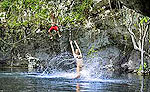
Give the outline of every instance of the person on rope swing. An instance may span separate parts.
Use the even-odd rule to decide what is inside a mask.
[[[77,68],[76,67],[77,75],[75,78],[79,78],[81,74],[80,73],[81,70],[83,66],[83,60],[81,51],[76,41],[74,41],[75,45],[76,45],[77,49],[74,49],[73,44],[73,42],[71,40],[70,43],[73,55],[76,60]]]
[[[57,33],[60,38],[61,36],[61,35],[59,31],[59,28],[54,21],[55,19],[55,15],[53,14],[51,14],[52,21],[53,21],[52,25],[48,31],[48,32],[51,37],[50,39],[54,39],[53,38]],[[56,34],[53,33],[54,31],[55,33]]]
[[[61,34],[60,34],[58,26],[57,27],[56,23],[52,23],[52,25],[49,30],[48,33],[49,31],[49,35],[52,37],[49,39],[53,39],[53,38],[57,33],[59,37],[61,37]],[[55,31],[56,33],[54,34],[51,32]]]

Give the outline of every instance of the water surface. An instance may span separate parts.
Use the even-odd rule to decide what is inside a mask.
[[[0,69],[0,92],[150,92],[150,78],[148,77],[143,78],[143,77],[131,74],[114,74],[116,73],[102,75],[102,76],[98,78],[92,77],[82,77],[79,79],[72,79],[75,74],[76,73],[58,72],[57,72],[53,74],[43,74],[35,72],[28,72],[28,70],[26,69]]]

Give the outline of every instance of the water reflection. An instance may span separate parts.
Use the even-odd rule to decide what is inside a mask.
[[[80,85],[81,84],[77,83],[76,88],[76,92],[80,92]]]
[[[141,76],[141,80],[142,78],[141,82],[141,86],[140,91],[143,92],[145,91],[143,91],[144,87],[144,76]]]
[[[6,73],[4,72],[8,73],[21,72],[28,72],[28,69],[26,68],[1,68],[0,66],[0,74],[1,72]]]
[[[1,86],[0,87],[0,92],[1,92],[1,90],[4,90],[4,92],[29,92],[27,91],[34,92],[75,92],[81,92],[85,91],[94,92],[133,92],[150,92],[150,77],[146,77],[134,75],[133,74],[127,75],[119,75],[115,77],[115,78],[111,76],[111,78],[103,79],[98,78],[96,79],[92,78],[88,78],[72,79],[69,77],[61,77],[66,74],[64,74],[59,76],[53,75],[54,76],[49,75],[41,76],[37,73],[32,74],[24,73],[23,74],[23,70],[19,71],[18,69],[4,69],[0,71],[0,82]],[[25,72],[26,72],[26,70],[24,71]],[[70,74],[69,72],[68,74]],[[113,76],[115,76],[114,74]]]
[[[139,76],[139,89],[140,87],[139,91],[142,92],[150,92],[150,76]]]

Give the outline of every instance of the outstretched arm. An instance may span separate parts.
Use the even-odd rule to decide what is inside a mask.
[[[74,42],[76,46],[79,51],[81,58],[82,56],[82,54],[80,49],[76,41],[74,41]]]
[[[73,55],[75,57],[74,47],[73,46],[72,41],[70,41],[70,43]]]

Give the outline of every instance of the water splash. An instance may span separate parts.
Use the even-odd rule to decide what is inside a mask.
[[[81,72],[81,77],[78,79],[74,79],[76,76],[76,63],[72,55],[73,54],[67,53],[61,53],[61,54],[54,57],[49,60],[47,64],[47,68],[42,72],[44,73],[32,74],[28,74],[27,76],[39,78],[46,78],[58,81],[59,82],[64,82],[68,81],[70,82],[84,83],[129,83],[129,81],[127,81],[124,79],[118,79],[118,77],[116,78],[111,78],[112,75],[113,77],[113,72],[112,74],[103,70],[102,66],[106,63],[105,62],[100,56],[96,55],[92,57],[85,57],[84,55],[84,65]]]
[[[66,52],[64,53],[62,53],[56,56],[55,56],[48,61],[47,63],[47,67],[44,71],[44,72],[48,72],[48,73],[52,74],[56,72],[62,72],[66,71],[67,72],[71,71],[75,69],[76,65],[75,63],[76,63],[71,54]]]
[[[75,60],[72,55],[73,54],[69,53],[65,52],[67,53],[62,53],[56,56],[55,56],[52,58],[47,62],[47,66],[43,72],[44,73],[36,74],[29,74],[30,77],[43,78],[57,79],[57,80],[61,79],[62,80],[74,80],[74,79],[76,76],[76,64]],[[84,59],[84,65],[81,72],[81,77],[78,79],[76,80],[79,82],[112,82],[119,83],[123,80],[118,80],[118,79],[116,80],[112,78],[112,79],[110,78],[111,73],[109,73],[103,70],[102,66],[106,63],[105,62],[99,55],[92,55],[92,57],[88,56],[89,57],[84,56],[83,61]],[[109,77],[107,77],[108,75]]]
[[[43,72],[39,77],[45,77],[43,76],[50,78],[59,77],[70,78],[74,78],[76,75],[76,62],[72,55],[72,54],[65,52],[66,53],[62,53],[59,55],[55,56],[48,61],[47,66]],[[96,57],[84,57],[84,67],[82,69],[81,74],[81,78],[84,79],[100,78],[102,73],[101,66],[100,66],[101,64],[99,63],[103,62],[102,58],[98,56],[94,56]]]

